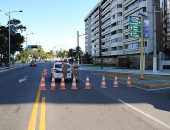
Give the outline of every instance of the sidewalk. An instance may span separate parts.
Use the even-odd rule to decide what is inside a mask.
[[[9,70],[21,67],[29,65],[26,63],[14,63],[16,64],[11,64],[10,68],[5,66],[6,65],[0,66],[0,72],[8,71]]]
[[[92,67],[84,66],[80,66],[80,68],[78,69],[83,70],[91,70],[101,72],[111,72],[115,73],[130,74],[139,74],[141,73],[140,70],[134,69],[119,69],[115,67],[103,67],[103,69],[100,68],[102,67]],[[170,76],[170,70],[166,70],[154,72],[151,70],[146,70],[145,69],[144,74],[151,75],[166,75]]]
[[[115,75],[116,76],[118,77],[118,81],[123,81],[125,84],[127,80],[128,75],[129,76],[131,77],[132,85],[136,85],[142,87],[140,88],[145,88],[149,90],[160,89],[169,89],[170,87],[170,70],[164,70],[160,72],[159,71],[157,72],[156,73],[151,70],[145,70],[144,73],[144,77],[146,78],[142,79],[144,80],[140,79],[140,70],[130,69],[118,69],[114,67],[103,67],[103,69],[102,69],[99,67],[92,67],[82,66],[78,69],[81,70],[87,70],[94,71],[98,72],[99,75],[105,75],[107,77],[114,79]]]

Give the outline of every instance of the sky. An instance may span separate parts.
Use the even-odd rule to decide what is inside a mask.
[[[27,27],[27,30],[22,34],[24,35],[29,34],[31,35],[27,35],[28,43],[28,45],[37,44],[37,45],[41,45],[45,51],[54,50],[66,49],[67,50],[71,48],[75,48],[77,45],[77,36],[76,34],[78,30],[80,35],[81,35],[85,33],[85,28],[84,19],[94,7],[100,0],[14,0],[1,0],[0,5],[0,10],[3,12],[0,12],[0,24],[2,25],[6,25],[8,20],[8,17],[3,13],[6,13],[10,11],[17,11],[22,10],[23,12],[21,13],[17,12],[11,13],[11,19],[15,18],[20,20],[22,24],[23,25]],[[80,47],[81,47],[83,51],[85,47],[85,36],[80,36]],[[25,47],[26,43],[24,43]]]

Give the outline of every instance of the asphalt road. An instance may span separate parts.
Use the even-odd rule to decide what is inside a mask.
[[[33,130],[35,125],[36,130],[85,130],[159,130],[163,130],[170,129],[170,90],[162,90],[149,92],[133,87],[129,88],[123,83],[119,83],[119,88],[112,88],[113,80],[106,78],[106,84],[107,88],[103,89],[99,87],[101,86],[102,77],[95,72],[91,71],[79,71],[79,81],[77,84],[78,90],[70,90],[72,82],[66,82],[66,90],[60,90],[60,82],[56,82],[57,90],[50,90],[51,85],[50,70],[51,65],[48,63],[40,64],[36,67],[30,67],[28,66],[6,72],[0,73],[0,130]],[[38,91],[39,83],[40,85],[41,74],[44,67],[48,69],[48,74],[46,78],[46,90],[42,91]],[[90,78],[91,90],[84,90],[87,75]],[[20,84],[18,79],[24,79],[22,81]]]

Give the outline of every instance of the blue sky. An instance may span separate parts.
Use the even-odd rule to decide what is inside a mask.
[[[43,47],[46,51],[55,49],[59,50],[60,48],[65,49],[73,48],[77,45],[76,31],[80,31],[80,35],[85,33],[84,28],[84,19],[91,10],[100,0],[14,0],[1,0],[0,6],[0,10],[2,10],[5,14],[5,12],[21,10],[24,12],[22,13],[11,13],[11,18],[15,18],[21,20],[22,24],[26,26],[27,27],[27,31],[22,34],[24,35],[27,33],[35,33],[32,35],[28,35],[28,43],[31,44],[39,44],[43,46]],[[1,25],[5,25],[8,21],[8,17],[1,12],[0,15],[0,23]],[[84,36],[80,36],[80,45],[83,50],[84,50]]]

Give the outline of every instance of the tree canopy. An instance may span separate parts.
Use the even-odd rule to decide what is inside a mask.
[[[8,21],[7,25],[10,23],[10,33],[11,31],[10,36],[10,53],[11,55],[15,54],[15,52],[19,51],[20,53],[23,49],[23,46],[22,45],[24,41],[24,37],[21,33],[26,30],[26,27],[22,25],[20,20],[14,19],[9,21]],[[7,58],[9,54],[9,28],[8,26],[4,26],[0,26],[0,55],[3,55],[4,58]]]

